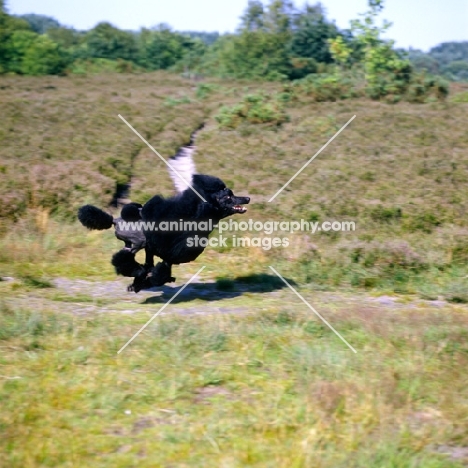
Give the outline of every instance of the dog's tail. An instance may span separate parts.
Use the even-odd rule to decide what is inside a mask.
[[[78,214],[78,218],[82,224],[89,229],[94,230],[103,230],[111,228],[113,225],[113,217],[109,214],[98,208],[92,205],[84,205],[79,209]]]

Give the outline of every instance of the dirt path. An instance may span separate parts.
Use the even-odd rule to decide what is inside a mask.
[[[44,311],[58,311],[81,315],[108,313],[135,314],[139,313],[154,314],[178,292],[191,275],[182,275],[176,283],[142,291],[138,294],[126,292],[128,278],[120,278],[113,281],[91,281],[78,279],[58,278],[54,280],[52,288],[32,290],[4,299],[13,306]],[[287,310],[293,312],[307,311],[307,307],[287,288],[279,288],[269,291],[259,291],[257,286],[234,283],[233,289],[228,291],[221,290],[215,281],[207,281],[193,280],[162,313],[165,314],[197,315],[236,313],[247,313],[260,310],[276,311]],[[468,309],[468,306],[451,304],[441,300],[427,301],[415,298],[391,296],[382,296],[374,297],[363,294],[344,292],[317,292],[310,288],[299,288],[302,295],[322,314],[331,318],[336,312],[342,316],[355,311],[365,311],[371,315],[391,312],[406,311],[454,309]]]

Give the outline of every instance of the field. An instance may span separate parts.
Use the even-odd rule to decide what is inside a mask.
[[[466,88],[455,88],[447,101],[423,104],[375,102],[365,98],[318,102],[314,96],[274,83],[196,81],[162,72],[157,73],[35,78],[1,77],[0,94],[3,112],[0,133],[0,297],[0,467],[138,466],[399,467],[462,467],[468,464],[467,400],[468,252],[468,145]],[[77,207],[89,202],[118,213],[110,204],[119,194],[143,203],[155,193],[170,195],[173,189],[164,164],[117,118],[119,113],[167,159],[198,130],[194,160],[199,172],[219,176],[238,194],[252,197],[248,213],[235,221],[355,221],[355,232],[276,232],[270,236],[260,232],[229,232],[224,235],[288,238],[289,247],[210,247],[195,263],[173,267],[177,283],[136,295],[125,292],[128,280],[117,278],[108,260],[120,246],[112,232],[87,232],[75,219]],[[221,126],[224,106],[237,106],[249,99],[275,103],[287,117],[281,125],[240,120],[234,129]],[[268,267],[273,266],[358,351],[354,354]],[[203,265],[205,270],[120,354],[116,353]],[[267,201],[355,114],[357,118],[272,202]],[[262,121],[264,107],[254,115]]]

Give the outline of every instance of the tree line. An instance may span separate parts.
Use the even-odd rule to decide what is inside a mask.
[[[79,31],[62,25],[53,18],[35,14],[16,16],[7,13],[4,0],[0,0],[0,73],[12,73],[29,75],[57,74],[86,72],[90,67],[98,71],[112,69],[119,71],[172,69],[176,71],[188,71],[229,78],[276,80],[298,80],[311,74],[333,73],[338,69],[342,71],[360,67],[364,70],[368,81],[376,85],[382,74],[394,74],[396,80],[405,81],[414,69],[439,74],[443,73],[451,79],[468,78],[468,42],[443,44],[435,48],[428,54],[412,50],[408,52],[394,49],[392,41],[383,41],[379,35],[390,26],[387,22],[380,26],[376,20],[383,7],[383,0],[369,0],[369,10],[363,20],[354,20],[350,29],[341,30],[328,18],[322,4],[306,4],[298,9],[290,0],[269,0],[266,5],[259,0],[249,0],[236,33],[223,35],[207,32],[176,32],[165,24],[133,31],[120,30],[106,21],[87,31]]]
[[[441,75],[452,81],[468,81],[468,40],[461,42],[448,42],[440,44],[430,49],[428,54],[416,49],[409,49],[408,56],[416,70],[425,71],[437,75]]]

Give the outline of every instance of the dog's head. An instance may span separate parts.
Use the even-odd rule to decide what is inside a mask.
[[[206,199],[210,203],[219,211],[221,219],[234,214],[243,214],[248,210],[243,206],[250,202],[250,197],[238,197],[233,194],[232,190],[226,187],[223,181],[216,177],[204,175],[193,175],[193,184],[195,189],[200,190],[200,192]]]
[[[212,198],[217,206],[223,218],[235,214],[242,214],[246,212],[247,208],[241,205],[247,205],[250,201],[250,197],[238,197],[233,194],[232,190],[225,188],[223,190],[219,191],[212,195]]]

